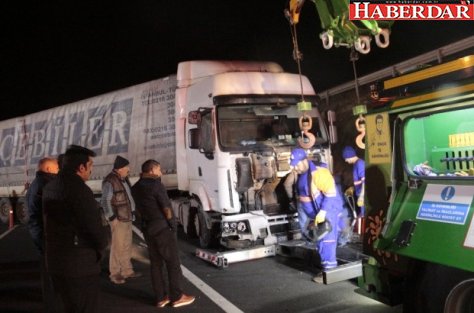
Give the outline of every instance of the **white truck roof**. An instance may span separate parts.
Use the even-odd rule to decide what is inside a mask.
[[[178,64],[177,77],[178,83],[178,87],[186,87],[193,83],[193,81],[215,75],[230,72],[259,72],[280,73],[284,72],[283,68],[278,64],[274,62],[236,61],[186,61]]]

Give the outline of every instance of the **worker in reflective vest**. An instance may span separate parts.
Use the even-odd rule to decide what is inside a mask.
[[[316,225],[325,225],[327,233],[318,240],[316,244],[321,258],[321,264],[323,271],[337,266],[336,252],[339,230],[340,232],[340,222],[343,216],[343,205],[342,198],[337,189],[334,178],[328,168],[315,165],[312,161],[308,160],[307,155],[304,149],[298,148],[292,151],[290,160],[290,164],[295,172],[298,174],[297,187],[298,199],[303,211],[310,220]],[[317,282],[322,282],[322,276],[320,272],[313,280]]]

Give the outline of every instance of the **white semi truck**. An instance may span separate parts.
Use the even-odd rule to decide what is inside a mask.
[[[284,72],[280,66],[271,62],[191,61],[179,63],[177,74],[120,90],[40,112],[0,122],[0,217],[4,222],[8,220],[10,210],[16,211],[17,218],[25,221],[24,187],[33,180],[38,161],[45,156],[56,156],[64,151],[70,143],[88,147],[97,153],[91,179],[88,183],[96,194],[100,196],[102,180],[112,168],[115,157],[120,155],[130,160],[132,182],[138,179],[141,165],[145,160],[153,158],[161,163],[164,175],[162,180],[170,192],[175,213],[187,233],[199,235],[201,247],[208,247],[219,243],[228,248],[243,248],[261,245],[272,245],[298,232],[297,214],[289,209],[289,200],[282,186],[283,179],[288,174],[290,153],[302,136],[300,127],[302,113],[296,105],[303,100],[313,104],[305,114],[312,119],[311,133],[315,135],[315,144],[310,150],[325,162],[331,162],[327,129],[315,103],[315,91],[306,77]]]

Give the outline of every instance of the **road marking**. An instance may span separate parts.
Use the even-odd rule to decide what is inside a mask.
[[[181,265],[182,270],[185,277],[200,290],[215,303],[227,313],[244,313],[242,311],[216,291],[213,289],[193,273],[185,267]]]
[[[15,229],[18,225],[14,225],[14,226],[5,232],[1,234],[0,235],[0,239],[1,239],[7,235]]]
[[[245,313],[237,307],[208,285],[197,276],[188,269],[185,266],[181,265],[182,273],[183,271],[183,276],[187,279],[201,291],[205,295],[212,301],[227,313]],[[143,234],[137,227],[133,225],[133,230],[140,238],[144,240]]]

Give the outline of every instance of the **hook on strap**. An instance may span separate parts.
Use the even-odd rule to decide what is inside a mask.
[[[303,114],[299,119],[299,125],[300,129],[302,132],[302,136],[298,139],[298,143],[302,148],[307,149],[312,148],[314,145],[316,141],[316,137],[310,131],[312,127],[312,119],[309,115]]]
[[[359,115],[355,122],[355,126],[359,134],[356,138],[355,141],[357,146],[361,149],[365,149],[365,144],[364,140],[365,134],[365,118],[361,115]]]

